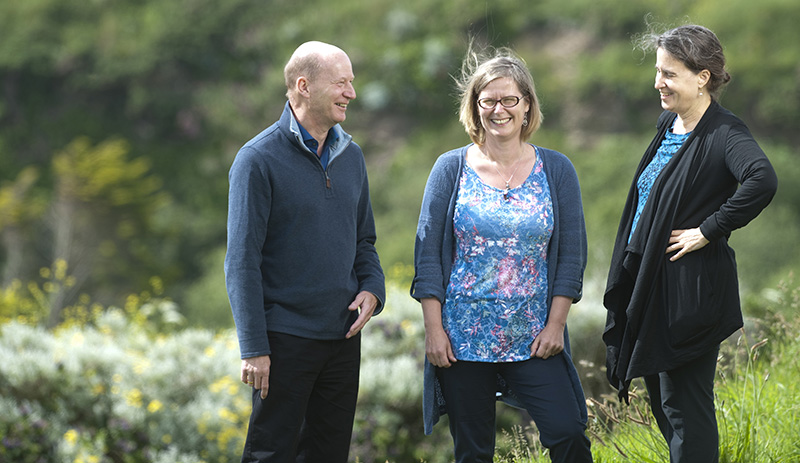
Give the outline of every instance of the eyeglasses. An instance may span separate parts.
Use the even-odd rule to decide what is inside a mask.
[[[480,107],[486,109],[494,109],[498,102],[505,108],[510,108],[514,107],[520,103],[521,97],[513,96],[506,96],[498,100],[490,98],[486,98],[478,99],[477,102]]]

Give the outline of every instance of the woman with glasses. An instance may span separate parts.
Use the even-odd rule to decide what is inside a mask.
[[[511,51],[503,48],[487,59],[469,51],[458,83],[461,94],[460,119],[473,143],[440,155],[430,174],[421,207],[415,246],[415,275],[410,294],[421,302],[426,332],[426,353],[424,391],[425,432],[429,434],[442,413],[448,414],[457,463],[492,463],[495,444],[495,403],[498,398],[527,410],[537,426],[541,440],[554,462],[592,462],[589,441],[585,434],[587,414],[583,392],[569,353],[566,322],[570,305],[580,299],[587,254],[585,228],[578,179],[572,164],[563,154],[526,142],[543,120],[533,80],[524,62]]]

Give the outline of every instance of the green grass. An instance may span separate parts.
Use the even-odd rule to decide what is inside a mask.
[[[800,336],[800,320],[796,316],[800,303],[800,288],[794,287],[790,277],[790,284],[782,283],[775,294],[773,306],[762,312],[759,320],[748,320],[746,328],[721,345],[715,390],[720,443],[720,463],[779,463],[800,462]],[[589,400],[590,424],[588,432],[592,441],[594,461],[598,463],[623,462],[669,462],[667,447],[653,419],[643,385],[635,381],[629,405],[621,404],[614,395]],[[517,430],[507,434],[506,444],[513,448],[495,460],[505,463],[536,463],[551,461],[537,441],[531,439],[533,431],[529,432],[528,439],[519,439]]]

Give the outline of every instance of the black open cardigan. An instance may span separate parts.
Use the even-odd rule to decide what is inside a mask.
[[[625,400],[632,379],[676,368],[714,347],[743,325],[734,252],[728,245],[728,238],[733,230],[743,227],[758,215],[771,200],[777,188],[777,177],[769,161],[742,121],[717,103],[713,101],[694,130],[657,178],[633,236],[628,240],[638,199],[636,181],[654,156],[677,114],[665,111],[658,119],[657,132],[638,166],[626,203],[615,242],[604,300],[608,312],[603,338],[607,348],[607,377]],[[671,230],[697,228],[711,242],[703,248],[687,254],[675,262],[670,262],[666,250]]]

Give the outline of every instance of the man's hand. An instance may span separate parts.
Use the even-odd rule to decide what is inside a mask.
[[[699,228],[695,228],[684,230],[672,230],[669,241],[669,245],[666,251],[667,254],[677,251],[677,253],[669,258],[672,262],[676,261],[688,253],[701,249],[709,243],[702,233]]]
[[[346,335],[347,340],[352,337],[362,330],[368,321],[369,321],[377,307],[378,301],[377,297],[369,291],[361,291],[347,309],[351,311],[356,311],[360,309],[360,313],[357,319],[351,327]]]
[[[271,360],[269,355],[249,358],[242,360],[241,375],[241,381],[246,384],[256,389],[260,389],[262,401],[267,397],[269,386],[269,379]]]

